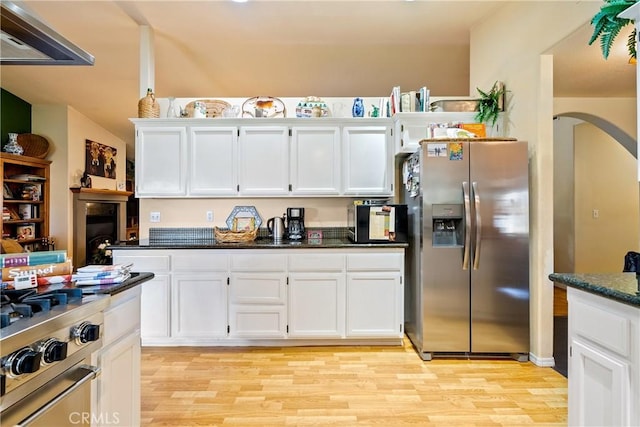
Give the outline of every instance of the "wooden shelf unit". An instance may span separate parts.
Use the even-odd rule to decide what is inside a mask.
[[[26,248],[35,251],[49,249],[42,244],[43,238],[49,238],[50,174],[50,167],[51,161],[30,157],[10,154],[2,152],[0,156],[0,173],[3,183],[3,204],[2,237],[15,239]],[[34,187],[39,189],[39,195],[26,198],[29,193],[33,194]],[[21,235],[21,230],[26,231],[31,228],[33,232],[30,236]],[[15,178],[19,175],[30,175],[41,178],[36,180],[25,177]],[[11,219],[5,219],[4,208],[10,211]]]

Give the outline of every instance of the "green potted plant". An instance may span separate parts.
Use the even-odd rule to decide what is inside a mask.
[[[500,82],[496,81],[489,92],[485,92],[478,88],[477,89],[480,96],[478,100],[477,113],[474,119],[480,123],[486,123],[495,126],[500,112],[504,110],[504,102],[505,86]]]
[[[592,18],[591,23],[594,28],[593,33],[588,43],[590,45],[599,39],[603,57],[607,59],[611,48],[616,37],[626,25],[633,24],[633,20],[618,17],[619,14],[640,0],[604,0],[605,4],[601,6],[600,11]],[[627,38],[627,48],[631,59],[636,59],[636,32],[635,27]]]

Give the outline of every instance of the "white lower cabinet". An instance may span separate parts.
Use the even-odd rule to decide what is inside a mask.
[[[172,310],[171,331],[172,337],[189,338],[197,339],[204,338],[225,337],[227,332],[227,273],[176,273],[173,278],[171,299],[172,303]]]
[[[92,362],[101,368],[101,373],[92,384],[93,389],[92,426],[129,426],[140,425],[140,301],[141,291],[140,287],[135,287],[111,297],[111,305],[105,310],[104,319],[103,348],[92,356]]]
[[[171,336],[174,341],[184,341],[188,343],[218,338],[224,338],[227,333],[227,298],[229,258],[226,253],[212,250],[193,251],[189,250],[182,250],[172,252],[171,315]]]
[[[288,314],[289,338],[343,338],[345,321],[345,254],[328,254],[313,252],[298,251],[298,253],[291,254],[288,259],[289,281]]]
[[[170,337],[170,324],[171,308],[170,304],[171,296],[171,279],[169,275],[162,275],[156,274],[154,278],[142,284],[141,335],[143,343],[151,342],[155,339],[165,339]]]
[[[403,280],[404,258],[403,253],[387,254],[381,253],[363,254],[347,254],[346,309],[347,314],[346,325],[346,337],[403,337],[403,315]]]
[[[277,251],[236,251],[231,258],[229,296],[229,336],[239,338],[286,338],[286,285],[287,281],[286,262],[286,255]]]
[[[291,273],[289,277],[289,337],[311,337],[340,338],[344,337],[344,321],[345,315],[344,292],[344,274],[336,273]]]
[[[229,336],[243,338],[286,338],[286,272],[245,272],[235,273],[231,273],[229,304]]]
[[[569,321],[568,408],[568,426],[640,426],[640,350],[638,346],[640,335],[640,309],[605,298],[572,288],[568,288]]]
[[[133,271],[152,271],[156,277],[142,285],[142,345],[246,345],[258,340],[277,343],[281,340],[334,340],[353,339],[400,343],[402,338],[404,257],[404,248],[346,248],[342,249],[178,250],[114,250],[114,262],[134,262]]]
[[[391,272],[381,273],[358,273],[347,273],[347,283],[346,302],[347,308],[346,333],[347,337],[401,337],[403,333],[403,321],[401,314],[399,294],[402,290],[402,286],[400,274]]]

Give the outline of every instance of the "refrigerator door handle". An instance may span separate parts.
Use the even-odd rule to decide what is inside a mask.
[[[469,268],[469,264],[471,231],[471,216],[470,205],[469,184],[465,180],[462,184],[464,204],[465,226],[464,233],[465,231],[465,238],[463,256],[463,264],[462,266],[463,270],[467,270]]]
[[[474,199],[475,221],[476,234],[475,239],[475,245],[473,259],[473,269],[476,270],[479,268],[479,264],[481,244],[481,233],[482,227],[480,211],[480,196],[478,190],[478,186],[477,182],[472,182],[472,190]]]

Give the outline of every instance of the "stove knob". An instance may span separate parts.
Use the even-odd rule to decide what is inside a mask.
[[[24,374],[36,372],[40,368],[41,353],[33,350],[28,347],[26,347],[10,355],[5,362],[5,366],[4,367],[10,377],[15,377]]]
[[[88,322],[84,322],[72,329],[72,338],[75,339],[76,343],[80,345],[89,342],[98,340],[100,336],[100,324],[92,324]]]
[[[39,347],[39,351],[43,354],[42,361],[43,364],[47,364],[58,361],[64,360],[67,356],[67,342],[59,341],[53,338],[49,338],[51,339],[44,341]]]

